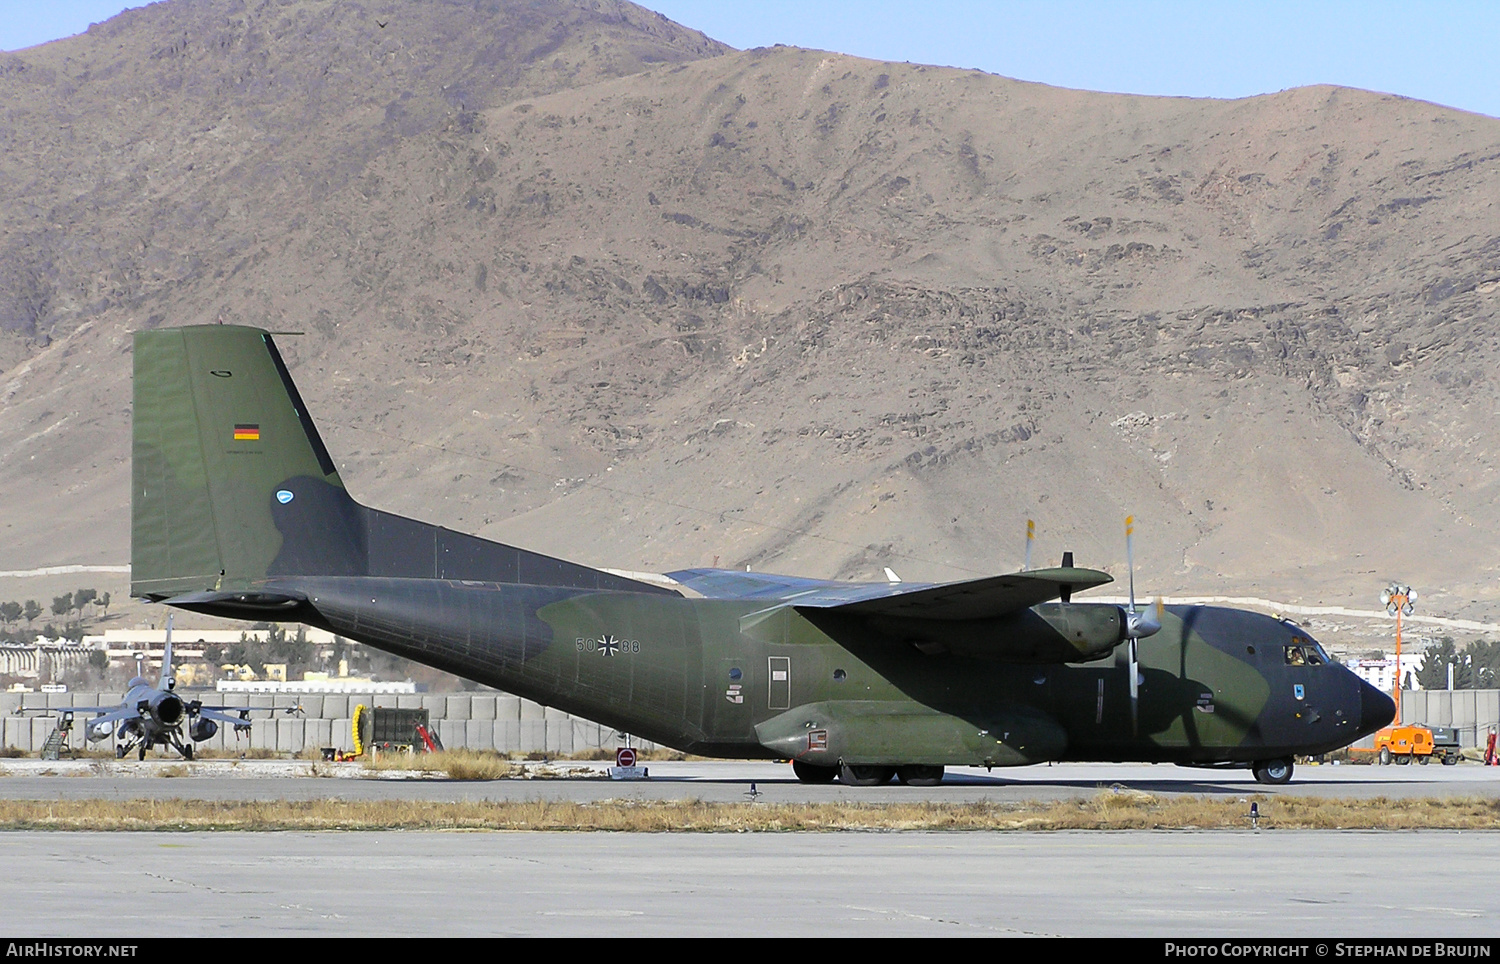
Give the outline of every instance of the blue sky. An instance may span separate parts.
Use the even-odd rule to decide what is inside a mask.
[[[1315,83],[1332,83],[1403,95],[1500,117],[1500,2],[1276,1],[1243,3],[1226,0],[1166,0],[1107,3],[1100,0],[930,0],[898,3],[875,0],[656,0],[645,5],[738,48],[786,43],[882,59],[975,68],[1011,77],[1076,88],[1146,94],[1241,97]],[[117,0],[0,0],[0,50],[12,50],[73,34],[134,4]]]

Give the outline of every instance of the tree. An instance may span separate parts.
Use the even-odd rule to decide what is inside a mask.
[[[311,658],[312,648],[307,638],[305,627],[299,625],[295,634],[289,637],[281,626],[273,628],[270,635],[269,651],[276,660],[291,665],[303,665]]]
[[[1452,636],[1443,636],[1437,645],[1428,649],[1422,666],[1417,675],[1417,682],[1425,690],[1446,689],[1448,680],[1448,669],[1450,665],[1455,667],[1455,687],[1460,688],[1457,679],[1457,667],[1462,661],[1457,652]]]
[[[43,614],[43,609],[35,600],[27,599],[24,605],[22,614],[27,621],[29,629],[34,619]]]
[[[0,605],[0,619],[3,619],[4,624],[9,625],[21,618],[23,610],[21,604],[17,602],[11,601]]]
[[[70,593],[62,596],[54,597],[51,608],[53,614],[59,616],[64,617],[73,610],[73,605],[72,594]]]
[[[73,608],[77,610],[81,619],[83,612],[84,606],[92,602],[97,598],[97,594],[96,589],[79,589],[73,595]]]
[[[1488,641],[1475,641],[1459,652],[1452,637],[1444,636],[1437,645],[1428,650],[1422,669],[1417,673],[1417,680],[1424,689],[1447,689],[1449,668],[1452,667],[1454,689],[1484,689],[1495,688],[1500,680],[1500,642]]]
[[[100,594],[97,599],[98,604],[103,608],[103,614],[107,616],[107,612],[111,599],[110,593],[106,591]]]

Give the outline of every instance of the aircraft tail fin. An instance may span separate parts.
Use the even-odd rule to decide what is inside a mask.
[[[158,689],[166,690],[174,688],[175,683],[172,668],[173,651],[172,646],[173,613],[169,613],[165,625],[165,633],[164,648],[161,671],[158,684]]]
[[[236,326],[199,326],[136,332],[134,342],[134,398],[132,532],[132,594],[157,598],[195,590],[241,587],[266,576],[283,547],[283,534],[272,511],[280,492],[296,491],[291,479],[343,493],[342,483],[268,332]]]
[[[255,328],[215,325],[137,332],[135,336],[132,534],[132,594],[157,600],[188,596],[207,605],[262,590],[268,581],[297,576],[362,576],[451,579],[658,593],[670,590],[362,506],[349,496],[269,333]]]

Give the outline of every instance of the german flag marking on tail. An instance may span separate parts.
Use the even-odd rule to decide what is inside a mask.
[[[260,428],[258,424],[236,424],[233,433],[233,439],[236,441],[258,441],[260,438]]]

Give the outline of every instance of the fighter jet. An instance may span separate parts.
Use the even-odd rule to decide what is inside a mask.
[[[132,678],[122,703],[107,707],[76,707],[54,710],[63,717],[63,730],[71,729],[73,717],[95,715],[85,720],[85,737],[92,742],[99,742],[117,735],[116,758],[124,758],[133,748],[141,761],[152,746],[173,746],[186,760],[194,759],[194,744],[216,735],[220,722],[235,727],[237,733],[249,733],[248,707],[206,707],[198,700],[187,701],[175,692],[176,681],[172,674],[172,617],[168,615],[161,675],[154,688],[144,677]],[[183,739],[184,724],[189,739]]]
[[[218,325],[137,332],[135,336],[132,592],[173,607],[241,619],[303,622],[687,752],[716,757],[789,759],[799,780],[857,785],[937,783],[951,766],[1003,767],[1064,760],[1139,761],[1250,768],[1261,782],[1286,783],[1296,756],[1336,750],[1390,722],[1393,702],[1330,659],[1304,628],[1263,614],[1213,607],[1119,605],[1074,600],[1074,594],[1111,582],[1109,574],[1072,564],[940,585],[897,582],[851,583],[718,569],[689,569],[654,579],[595,569],[362,506],[349,495],[269,332]]]

